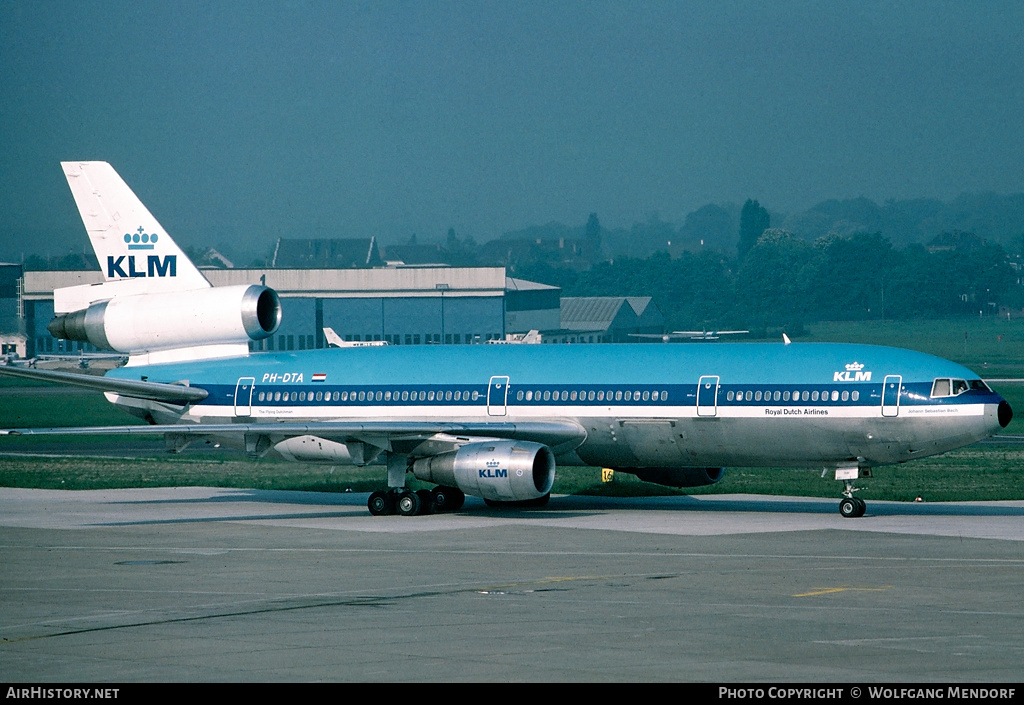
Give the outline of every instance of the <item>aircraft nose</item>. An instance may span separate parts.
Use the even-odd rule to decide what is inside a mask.
[[[1013,416],[1012,407],[1004,400],[999,403],[997,411],[997,415],[999,423],[1002,428],[1006,428],[1011,421]]]

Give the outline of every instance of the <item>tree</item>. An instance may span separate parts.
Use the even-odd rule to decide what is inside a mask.
[[[760,206],[758,201],[748,199],[742,208],[740,220],[740,228],[738,248],[738,258],[741,263],[746,255],[754,246],[763,232],[770,227],[770,217],[766,209]]]
[[[589,252],[591,262],[599,261],[601,258],[602,245],[601,240],[601,226],[598,217],[596,213],[591,213],[585,227],[585,238]]]

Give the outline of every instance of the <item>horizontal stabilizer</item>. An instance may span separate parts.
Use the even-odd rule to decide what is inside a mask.
[[[130,397],[177,404],[195,403],[204,400],[209,394],[206,390],[182,385],[128,380],[74,373],[6,366],[0,366],[0,374],[51,383],[70,385],[105,392],[111,392]]]

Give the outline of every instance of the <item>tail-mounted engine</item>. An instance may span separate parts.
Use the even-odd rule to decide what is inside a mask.
[[[57,338],[91,343],[98,348],[126,353],[150,352],[211,345],[242,343],[265,338],[273,334],[280,324],[282,314],[280,298],[276,292],[264,286],[242,285],[175,292],[119,296],[92,304],[87,308],[55,317],[46,328]]]
[[[418,479],[443,485],[456,486],[465,493],[500,502],[520,501],[539,498],[550,493],[555,473],[554,455],[548,447],[537,443],[521,441],[494,441],[467,444],[456,451],[418,459],[413,463],[413,472]]]

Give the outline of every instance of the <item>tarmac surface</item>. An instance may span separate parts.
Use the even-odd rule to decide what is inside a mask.
[[[662,681],[855,683],[1020,681],[1024,650],[1024,502],[917,504],[869,502],[865,518],[841,519],[835,500],[742,496],[605,499],[556,496],[544,509],[500,511],[471,498],[458,514],[414,517],[370,517],[365,495],[183,488],[97,491],[0,490],[0,670],[4,680],[24,682],[369,681]]]

